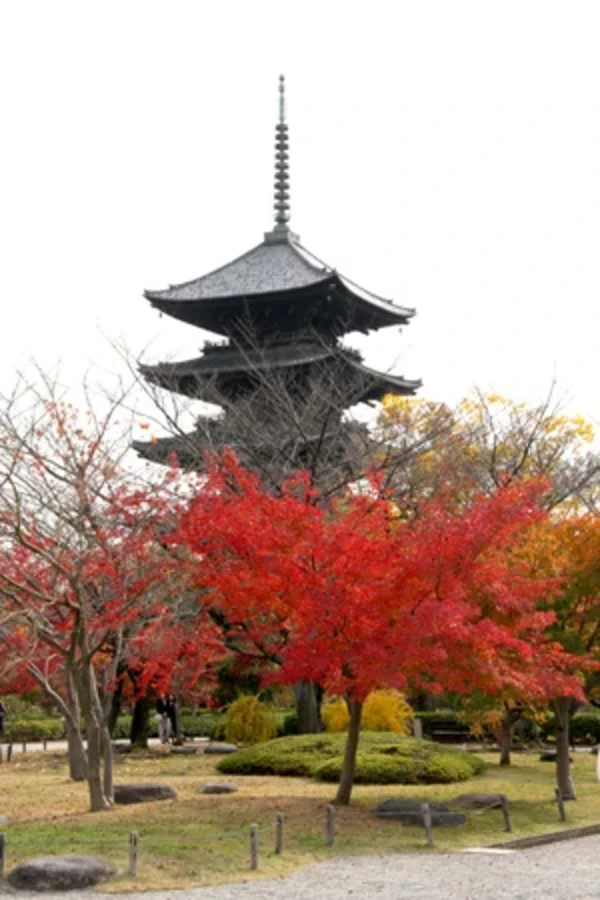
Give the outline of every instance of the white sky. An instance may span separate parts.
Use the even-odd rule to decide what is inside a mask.
[[[395,329],[355,340],[371,365],[386,369],[397,357],[399,373],[424,379],[422,395],[454,402],[475,385],[521,399],[540,400],[555,376],[572,409],[600,420],[598,381],[600,202],[600,4],[595,0],[474,0],[380,1],[203,0],[6,0],[0,6],[0,279],[3,307],[0,373],[6,391],[15,366],[31,355],[48,366],[60,357],[74,382],[92,362],[107,374],[118,365],[104,335],[123,340],[137,354],[153,340],[149,360],[194,356],[206,335],[194,328],[159,318],[140,295],[144,287],[159,289],[203,274],[257,244],[271,224],[273,141],[279,72],[286,73],[291,143],[292,226],[310,250],[365,287],[419,311],[401,337]]]

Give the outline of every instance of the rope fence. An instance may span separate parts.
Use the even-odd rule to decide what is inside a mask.
[[[277,812],[272,823],[252,824],[248,826],[230,829],[226,831],[203,834],[198,838],[199,850],[219,841],[235,842],[247,857],[249,870],[259,870],[261,854],[272,853],[280,858],[284,851],[287,838],[295,833],[289,830],[295,825],[283,813]],[[157,850],[164,849],[164,836],[150,834],[142,835],[137,831],[133,831],[111,839],[93,839],[67,836],[60,841],[72,847],[92,846],[100,850],[106,848],[116,852],[119,847],[118,856],[127,860],[127,874],[131,877],[137,876],[140,853],[147,853],[154,857]],[[48,837],[30,838],[24,831],[12,832],[0,832],[0,878],[4,877],[8,850],[23,848],[47,848],[50,843],[54,852],[56,843]],[[322,840],[326,847],[333,847],[339,832],[339,826],[353,823],[352,813],[329,804],[324,809]],[[425,846],[435,848],[433,807],[425,801],[415,810],[413,826],[423,827]],[[512,832],[512,826],[509,799],[504,795],[497,795],[489,804],[469,811],[470,816],[480,816],[494,809],[501,810],[504,832]],[[560,821],[566,820],[562,795],[557,788],[554,799],[558,809]],[[397,819],[398,815],[392,811],[378,813],[377,817],[383,819]]]

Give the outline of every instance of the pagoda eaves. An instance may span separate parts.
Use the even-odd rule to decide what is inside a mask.
[[[288,331],[311,327],[338,335],[356,330],[365,332],[392,325],[405,325],[415,313],[414,309],[400,306],[358,286],[332,268],[319,261],[295,240],[295,236],[284,232],[276,242],[268,234],[265,241],[231,262],[199,278],[159,291],[144,291],[151,304],[165,314],[213,332],[228,336],[236,331],[236,323],[240,318],[240,303],[243,302],[245,322],[258,334],[283,328]]]
[[[215,347],[200,357],[189,360],[141,367],[141,371],[146,380],[156,385],[194,398],[210,400],[213,396],[232,397],[252,390],[261,374],[271,371],[284,372],[291,369],[295,375],[308,368],[314,371],[317,364],[322,369],[335,367],[339,376],[346,383],[348,395],[356,398],[355,402],[379,400],[386,394],[414,395],[422,382],[416,380],[407,380],[402,377],[378,372],[365,366],[359,353],[345,348],[321,344],[314,340],[304,340],[290,344],[282,343],[264,348],[243,350],[235,346]]]

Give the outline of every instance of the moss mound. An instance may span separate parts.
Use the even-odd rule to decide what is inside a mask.
[[[420,741],[388,733],[364,733],[361,737],[357,758],[355,783],[372,784],[423,784],[446,783],[466,780],[483,771],[485,764],[478,756],[456,749],[449,749],[426,740]],[[238,751],[221,760],[216,767],[223,773],[232,774],[274,775],[312,777],[325,781],[338,781],[341,773],[345,734],[322,734],[284,737]]]

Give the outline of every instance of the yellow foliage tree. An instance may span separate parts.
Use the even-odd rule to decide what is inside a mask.
[[[600,459],[593,446],[595,435],[593,426],[581,416],[565,416],[551,396],[539,406],[516,402],[497,395],[479,393],[465,399],[453,410],[444,404],[413,398],[387,396],[384,400],[379,420],[380,433],[389,441],[419,448],[407,465],[396,472],[394,485],[398,501],[402,500],[408,512],[433,493],[443,489],[457,502],[465,502],[475,493],[492,491],[516,478],[544,477],[548,480],[550,487],[545,503],[549,509],[560,509],[563,514],[577,506],[595,510],[599,498],[600,480]]]
[[[260,743],[272,739],[277,734],[277,723],[273,711],[254,696],[243,696],[231,704],[228,711],[225,729],[225,735],[228,741],[243,744],[251,744]]]
[[[389,689],[381,689],[368,695],[364,704],[362,716],[362,730],[367,731],[392,732],[400,734],[408,734],[413,716],[413,710],[400,692]],[[322,705],[321,714],[325,729],[329,732],[342,732],[347,730],[349,719],[348,707],[342,697],[338,697]]]

